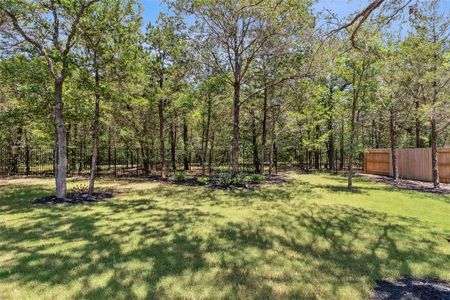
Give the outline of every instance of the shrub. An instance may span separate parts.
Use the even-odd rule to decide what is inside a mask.
[[[180,172],[176,172],[174,173],[174,177],[176,181],[184,181],[186,179],[186,175],[185,172],[181,171]]]
[[[79,184],[77,185],[72,188],[72,192],[76,194],[83,194],[87,193],[89,188],[88,187],[86,184]]]
[[[232,181],[233,183],[234,184],[238,186],[244,186],[246,183],[246,176],[243,174],[239,174],[235,176],[234,176]]]
[[[224,186],[228,186],[232,184],[233,182],[233,178],[231,173],[222,173],[224,174],[220,174],[218,181],[219,185]]]
[[[264,175],[258,174],[252,174],[246,177],[247,181],[254,184],[258,184],[264,181],[266,177]]]
[[[208,177],[198,177],[196,180],[199,184],[206,185],[210,183],[210,178]]]

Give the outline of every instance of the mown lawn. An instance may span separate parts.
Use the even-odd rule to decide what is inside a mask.
[[[107,299],[202,298],[251,299],[255,298],[366,299],[378,278],[396,279],[404,275],[450,280],[450,243],[445,239],[450,237],[450,197],[409,191],[401,191],[379,184],[371,183],[361,178],[356,179],[357,191],[347,192],[345,178],[331,175],[289,175],[290,182],[265,186],[257,190],[217,190],[201,187],[179,186],[142,181],[100,181],[101,189],[114,191],[114,198],[106,202],[82,205],[31,205],[34,198],[52,193],[53,179],[28,179],[0,180],[0,299]],[[80,182],[72,180],[70,187]]]

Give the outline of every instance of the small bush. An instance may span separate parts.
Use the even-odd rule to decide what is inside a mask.
[[[195,180],[200,184],[204,185],[208,185],[210,182],[210,178],[208,177],[199,177]]]
[[[247,176],[246,180],[251,183],[256,184],[258,184],[264,181],[266,177],[264,175],[258,174],[252,174],[248,176]]]
[[[224,186],[228,186],[232,184],[233,182],[233,178],[231,173],[224,173],[220,175],[218,181],[219,185]]]
[[[182,171],[180,172],[176,172],[174,173],[174,177],[176,181],[184,181],[186,179],[186,175],[184,171],[183,173]]]
[[[233,184],[237,185],[238,186],[244,186],[246,183],[246,176],[243,174],[239,174],[235,176],[234,176],[233,180]]]
[[[88,187],[86,184],[81,184],[77,185],[72,188],[72,192],[78,194],[83,194],[87,193],[89,188]]]

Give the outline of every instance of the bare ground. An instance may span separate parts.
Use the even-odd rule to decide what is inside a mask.
[[[390,185],[400,189],[413,190],[415,191],[426,192],[441,194],[450,194],[450,184],[446,184],[442,183],[440,184],[441,188],[436,190],[433,186],[433,183],[414,180],[399,179],[395,181],[390,177],[377,175],[367,174],[360,174],[366,177],[371,181]]]

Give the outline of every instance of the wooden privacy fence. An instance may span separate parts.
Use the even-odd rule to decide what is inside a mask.
[[[399,176],[399,178],[426,181],[432,181],[432,167],[431,148],[411,148],[407,149],[397,149],[397,161]],[[379,175],[392,176],[392,158],[390,149],[372,149],[364,152],[364,172],[368,174],[374,174]],[[438,148],[438,161],[439,177],[441,182],[450,182],[450,148]]]

